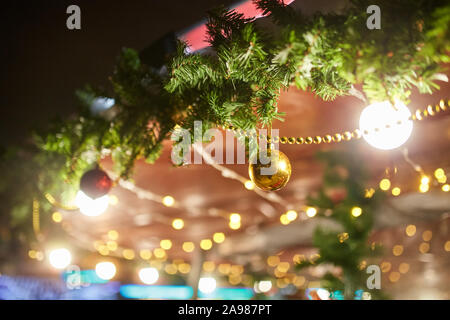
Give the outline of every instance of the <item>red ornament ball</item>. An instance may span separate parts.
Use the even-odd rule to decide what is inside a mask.
[[[86,172],[82,177],[80,181],[80,190],[88,196],[93,199],[98,198],[108,193],[112,186],[112,181],[107,174],[103,170],[99,169],[93,169]]]

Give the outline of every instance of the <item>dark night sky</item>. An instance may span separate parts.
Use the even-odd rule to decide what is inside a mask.
[[[7,145],[18,142],[26,137],[30,129],[43,125],[50,119],[58,115],[68,115],[75,109],[76,103],[74,91],[88,83],[95,85],[107,85],[107,77],[111,74],[116,56],[122,47],[130,47],[140,50],[167,32],[185,29],[205,17],[205,11],[220,4],[229,5],[237,1],[215,0],[146,0],[121,1],[103,0],[40,0],[38,1],[13,1],[9,4],[2,2],[0,26],[1,47],[0,52],[0,111],[0,144]],[[71,31],[66,28],[66,8],[71,4],[79,5],[81,9],[82,30]]]

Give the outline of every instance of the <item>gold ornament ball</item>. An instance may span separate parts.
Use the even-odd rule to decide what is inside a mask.
[[[252,182],[260,189],[266,191],[275,191],[284,187],[290,179],[291,173],[291,165],[287,156],[279,150],[271,150],[270,154],[267,156],[266,161],[260,161],[259,157],[256,163],[249,163],[249,176]]]

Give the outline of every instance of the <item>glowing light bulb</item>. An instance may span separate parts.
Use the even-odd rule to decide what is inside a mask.
[[[79,209],[81,213],[87,216],[93,217],[98,216],[105,212],[108,207],[109,201],[109,196],[105,195],[95,199],[93,199],[88,196],[83,192],[79,190],[75,198],[75,204]]]
[[[272,286],[272,282],[269,280],[263,280],[265,281],[260,281],[257,286],[260,292],[265,293],[271,290]]]
[[[351,212],[352,216],[357,217],[361,215],[362,213],[362,209],[359,207],[353,207],[351,210]]]
[[[194,250],[195,246],[193,242],[184,242],[182,246],[182,249],[186,252],[192,252]]]
[[[160,241],[160,244],[161,248],[166,249],[164,250],[169,250],[172,246],[172,241],[168,239],[164,239]]]
[[[225,234],[221,232],[216,232],[218,233],[214,233],[213,237],[213,241],[217,243],[221,243],[224,242],[225,238]]]
[[[308,207],[306,211],[307,216],[311,218],[315,216],[317,213],[317,212],[316,208],[312,207]]]
[[[172,227],[177,230],[181,230],[184,226],[184,221],[182,219],[178,218],[172,221]]]
[[[419,191],[422,193],[426,193],[429,189],[429,185],[427,184],[421,184],[419,187]]]
[[[380,181],[379,186],[381,190],[385,191],[389,190],[390,186],[391,188],[391,183],[389,179],[385,178]]]
[[[288,219],[286,214],[282,214],[280,217],[280,222],[284,225],[286,225],[290,223],[289,219]]]
[[[63,269],[67,267],[71,262],[72,256],[71,258],[71,254],[68,249],[62,248],[60,249],[56,249],[51,251],[49,255],[49,261],[52,266],[57,269]]]
[[[231,223],[239,223],[241,221],[241,217],[240,214],[236,213],[232,213],[229,218]]]
[[[170,207],[174,205],[175,201],[175,199],[171,196],[165,196],[162,200],[162,202],[165,206]]]
[[[159,273],[157,269],[152,267],[148,267],[150,268],[144,268],[140,269],[139,273],[139,277],[143,283],[148,284],[148,285],[156,283],[159,278]]]
[[[430,180],[431,179],[427,176],[422,176],[421,179],[421,184],[429,184]]]
[[[211,293],[215,290],[216,286],[216,281],[214,278],[208,277],[202,277],[204,278],[200,278],[198,286],[199,290],[203,293],[207,294]]]
[[[366,107],[361,114],[359,124],[362,135],[366,142],[377,149],[388,150],[394,149],[399,147],[405,143],[411,135],[413,127],[413,122],[408,118],[412,115],[407,107],[401,102],[397,101],[394,108],[389,101],[385,101],[372,104]]]
[[[290,210],[286,212],[286,218],[290,221],[294,221],[298,216],[297,212],[293,210]]]
[[[400,195],[401,191],[402,190],[398,187],[394,187],[391,192],[392,192],[392,195],[396,196]]]
[[[116,273],[116,269],[115,265],[111,262],[101,262],[96,264],[95,271],[98,277],[104,280],[108,280],[112,279],[115,275]]]
[[[200,245],[201,249],[206,250],[204,251],[209,250],[212,248],[212,241],[209,239],[204,239],[200,241]]]
[[[321,288],[317,289],[317,294],[321,300],[329,300],[330,298],[330,292],[328,290]]]
[[[245,188],[249,190],[253,190],[255,186],[253,182],[251,180],[247,180],[244,184]]]

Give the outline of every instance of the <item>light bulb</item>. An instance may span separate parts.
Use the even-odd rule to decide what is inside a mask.
[[[150,285],[150,284],[154,284],[159,278],[159,273],[157,269],[152,267],[148,267],[150,268],[144,268],[140,269],[139,273],[139,277],[143,283]]]
[[[271,290],[272,286],[272,282],[269,280],[264,280],[259,282],[258,283],[258,288],[260,292],[265,293]]]
[[[115,275],[116,273],[116,269],[115,265],[111,262],[101,262],[96,265],[95,270],[96,273],[98,277],[104,280],[108,280],[112,279]]]
[[[95,199],[93,199],[86,195],[83,191],[79,190],[75,198],[75,204],[79,209],[81,213],[87,216],[93,217],[98,216],[105,212],[108,207],[109,201],[109,196],[105,195]]]
[[[71,262],[71,254],[68,249],[62,248],[60,249],[56,249],[51,251],[49,255],[49,261],[52,266],[57,269],[63,269],[67,267]]]
[[[368,144],[378,149],[387,150],[398,148],[406,142],[410,136],[413,128],[412,120],[409,119],[411,113],[407,107],[401,102],[395,102],[395,110],[389,101],[385,101],[372,104],[366,107],[361,114],[359,123],[363,138],[365,139]]]
[[[199,281],[198,287],[201,292],[206,294],[211,293],[215,290],[216,286],[216,281],[214,278],[208,277],[203,277],[205,278],[201,278]]]

